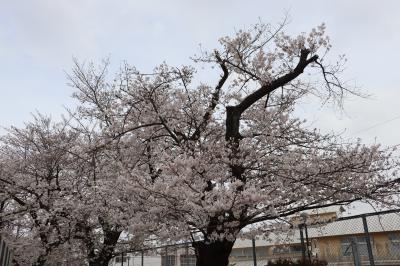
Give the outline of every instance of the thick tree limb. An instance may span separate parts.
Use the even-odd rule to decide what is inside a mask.
[[[310,52],[308,49],[302,49],[301,52],[300,59],[296,67],[290,72],[283,76],[276,79],[270,83],[263,86],[257,90],[246,97],[241,103],[236,106],[241,114],[242,113],[253,104],[260,99],[273,91],[278,88],[285,85],[299,76],[310,63],[315,62],[318,58],[317,54],[308,59],[307,58]]]
[[[229,73],[228,69],[225,64],[225,61],[221,59],[220,55],[216,52],[215,56],[223,72],[223,73],[213,93],[208,107],[207,110],[204,115],[202,121],[195,131],[189,139],[194,140],[198,139],[200,137],[201,131],[203,131],[207,125],[209,120],[219,101],[220,96],[220,92],[227,79],[229,75]]]
[[[260,99],[274,91],[276,89],[285,85],[293,80],[303,73],[305,68],[311,63],[316,61],[318,58],[317,54],[309,58],[308,57],[310,50],[306,49],[302,49],[301,52],[300,59],[296,67],[290,72],[280,77],[269,83],[264,85],[246,97],[242,102],[235,106],[227,106],[226,130],[226,134],[225,136],[227,140],[232,139],[238,140],[242,138],[239,133],[240,119],[242,113]]]

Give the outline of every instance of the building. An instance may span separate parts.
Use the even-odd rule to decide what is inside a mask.
[[[124,255],[124,257],[119,256],[115,257],[109,262],[109,266],[141,266],[142,264],[142,257],[134,254],[129,254],[129,253]],[[144,256],[143,259],[143,265],[150,266],[160,266],[161,264],[161,257],[155,256]]]
[[[269,261],[280,259],[301,259],[303,255],[303,249],[298,225],[307,222],[307,232],[303,231],[305,243],[308,235],[309,254],[307,256],[327,261],[329,266],[341,266],[354,265],[354,255],[363,265],[368,264],[368,256],[367,245],[363,223],[360,217],[349,219],[337,219],[337,212],[332,210],[293,217],[291,221],[294,229],[287,232],[275,233],[269,235],[268,239],[259,239],[255,241],[257,265],[262,266],[267,265]],[[400,212],[370,216],[366,219],[370,236],[372,250],[376,265],[400,265]],[[175,248],[164,248],[153,251],[153,255],[144,257],[144,265],[149,266],[195,266],[195,256],[192,248],[187,245]],[[253,248],[251,240],[238,239],[235,243],[230,258],[230,263],[236,266],[253,266]],[[121,263],[122,257],[115,258],[110,262],[110,266],[133,266],[142,265],[140,256],[131,255],[123,257],[125,262]]]
[[[354,258],[353,253],[356,253],[361,263],[368,263],[367,241],[365,236],[363,223],[361,218],[334,221],[315,225],[317,216],[310,215],[307,219],[314,219],[314,225],[307,227],[308,240],[310,253],[310,257],[327,261],[329,265],[354,265]],[[389,213],[380,215],[369,216],[367,220],[368,230],[370,234],[371,244],[373,254],[376,265],[400,265],[400,213]],[[297,229],[291,232],[271,235],[269,240],[256,240],[257,265],[266,265],[270,260],[283,259],[302,259],[302,246],[301,242],[300,231]],[[234,263],[238,266],[253,265],[252,250],[252,240],[237,240],[231,255],[230,263]],[[328,221],[335,218],[336,213],[329,212],[317,215],[322,220]]]
[[[177,248],[172,248],[170,247],[166,249],[164,248],[147,252],[151,254],[146,255],[148,256],[143,256],[143,265],[148,266],[196,266],[196,259],[193,250],[187,246],[181,246]],[[142,266],[142,256],[134,254],[125,254],[123,257],[119,256],[114,258],[110,261],[109,266]]]

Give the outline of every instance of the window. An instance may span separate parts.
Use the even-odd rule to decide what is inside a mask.
[[[276,246],[278,247],[274,247],[272,251],[274,255],[275,254],[281,254],[290,253],[290,249],[289,246]]]
[[[390,242],[391,252],[393,254],[400,254],[400,234],[396,233],[392,233],[388,235],[388,237]]]
[[[116,258],[115,256],[115,262],[117,263],[121,263],[122,261],[122,257],[121,256],[117,256]],[[127,262],[127,256],[126,258],[124,255],[123,260],[124,263]]]
[[[195,266],[196,264],[196,259],[195,255],[181,255],[180,258],[181,266]]]
[[[264,258],[268,256],[267,252],[267,248],[265,247],[256,247],[256,254],[257,258]]]
[[[275,254],[285,254],[300,253],[302,252],[302,248],[301,245],[293,245],[291,246],[278,246],[274,247],[272,251],[274,255]]]
[[[252,258],[252,248],[234,248],[236,249],[232,249],[231,255],[232,257],[241,258]]]
[[[231,253],[230,255],[231,257],[242,258],[252,258],[253,256],[253,249],[251,248],[234,248]],[[256,256],[260,258],[263,257],[267,257],[267,248],[265,247],[256,247]]]
[[[175,255],[166,255],[168,256],[163,255],[162,258],[161,262],[161,266],[175,266]]]
[[[290,246],[292,254],[293,253],[302,253],[303,249],[301,245],[293,245],[295,246]]]
[[[363,236],[358,236],[356,237],[352,237],[346,238],[341,241],[341,254],[344,256],[351,256],[352,254],[352,244],[356,249],[357,247],[358,254],[361,256],[368,256],[367,242],[365,237]],[[372,239],[371,237],[371,241],[372,243]]]

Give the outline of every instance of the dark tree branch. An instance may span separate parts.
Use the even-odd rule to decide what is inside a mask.
[[[235,106],[227,106],[226,131],[226,140],[234,139],[236,141],[242,139],[239,132],[240,120],[241,114],[256,102],[263,97],[269,94],[278,88],[283,86],[290,82],[299,76],[310,63],[315,62],[318,58],[317,54],[309,58],[310,50],[302,48],[299,61],[296,67],[290,72],[280,77],[269,83],[262,86],[257,90],[252,93],[245,98],[242,102]]]
[[[285,75],[280,77],[276,79],[270,83],[264,85],[260,88],[246,97],[241,103],[235,107],[238,108],[240,113],[242,113],[257,101],[266,95],[270,93],[276,89],[283,86],[298,77],[310,63],[315,62],[318,58],[317,54],[308,59],[307,58],[310,52],[308,49],[302,49],[301,52],[300,59],[296,67],[290,72]]]
[[[204,115],[202,121],[195,131],[189,139],[194,140],[198,139],[199,138],[202,131],[204,130],[208,123],[210,119],[212,114],[216,107],[219,101],[220,96],[220,92],[229,75],[229,73],[228,69],[225,64],[225,60],[222,60],[218,52],[216,52],[215,55],[217,61],[221,68],[223,72],[223,73],[213,93],[208,107],[205,114]]]

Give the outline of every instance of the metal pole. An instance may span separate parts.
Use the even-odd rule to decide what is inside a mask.
[[[356,266],[361,266],[361,263],[359,255],[358,250],[356,239],[357,238],[353,237],[350,239],[350,243],[352,251],[353,258],[354,264]]]
[[[169,265],[168,260],[168,248],[166,245],[165,250],[165,257],[164,261],[165,259],[165,264],[163,265]]]
[[[307,249],[307,253],[309,261],[310,263],[311,261],[311,252],[309,240],[308,233],[307,225],[305,224],[304,224],[306,239]]]
[[[367,244],[367,247],[370,264],[371,266],[375,266],[372,250],[370,234],[369,235],[367,220],[365,215],[363,215],[362,218],[364,229],[365,236]]]
[[[306,254],[306,252],[304,240],[303,232],[302,228],[303,224],[299,224],[300,240],[301,240],[302,252],[302,258],[303,262],[305,262]]]
[[[141,266],[144,266],[144,252],[142,249],[141,254]]]
[[[252,244],[253,258],[253,265],[256,266],[257,266],[256,250],[255,241],[254,237],[252,240]]]
[[[123,261],[124,257],[123,252],[121,254],[121,266],[123,266],[124,265]]]

